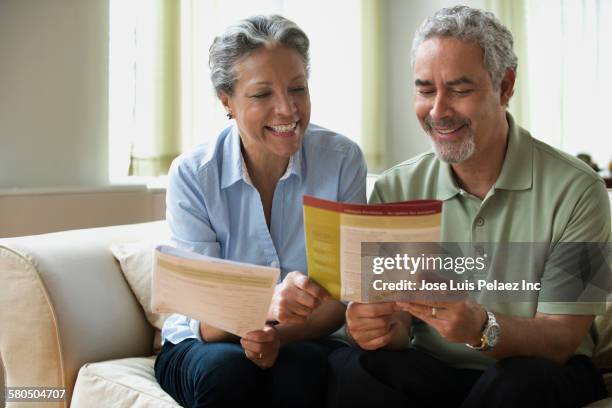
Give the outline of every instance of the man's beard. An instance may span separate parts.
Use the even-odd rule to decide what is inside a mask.
[[[437,157],[441,160],[450,164],[457,164],[466,160],[471,157],[475,150],[474,134],[471,130],[469,120],[465,119],[447,119],[437,122],[433,122],[428,116],[425,120],[425,130],[430,137],[430,142],[434,150]],[[460,127],[465,125],[467,129],[467,134],[458,140],[446,141],[436,140],[433,128],[442,128],[451,129]]]

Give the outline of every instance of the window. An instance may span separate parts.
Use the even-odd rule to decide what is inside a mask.
[[[612,158],[612,135],[604,123],[609,111],[609,96],[612,90],[612,24],[612,2],[596,0],[571,1],[567,0],[540,0],[526,2],[526,61],[519,61],[519,76],[526,76],[526,102],[529,108],[529,118],[525,125],[535,137],[574,155],[581,152],[590,154],[595,162],[605,169]]]

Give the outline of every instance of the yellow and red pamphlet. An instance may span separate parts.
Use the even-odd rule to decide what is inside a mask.
[[[304,195],[304,217],[308,272],[309,277],[325,288],[334,299],[346,301],[368,301],[362,298],[361,249],[361,242],[440,242],[442,202],[437,200],[419,200],[369,205],[341,203]]]

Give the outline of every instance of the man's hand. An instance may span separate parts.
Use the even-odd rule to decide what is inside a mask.
[[[329,293],[316,283],[300,272],[295,271],[288,274],[282,282],[276,286],[268,314],[268,320],[275,321],[285,324],[300,324],[305,322],[312,313],[322,302],[330,297]]]
[[[457,302],[448,302],[423,301],[419,302],[396,302],[397,309],[405,311],[433,327],[443,338],[450,342],[459,343],[468,343],[474,345],[480,344],[482,332],[487,318],[486,311],[479,305],[473,301]]]
[[[352,302],[348,305],[346,313],[346,322],[348,333],[359,346],[366,350],[373,350],[389,346],[395,341],[407,345],[408,339],[409,321],[399,319],[393,314],[396,312],[394,303],[389,302],[368,304]]]
[[[274,365],[280,349],[280,339],[277,330],[271,326],[265,326],[262,330],[258,330],[247,333],[240,341],[241,344],[245,352],[246,357],[262,369],[266,369],[271,367]]]

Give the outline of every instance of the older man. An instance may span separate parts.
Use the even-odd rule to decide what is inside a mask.
[[[443,200],[442,239],[451,242],[545,243],[554,249],[539,259],[529,260],[528,265],[538,265],[539,296],[527,302],[476,301],[350,304],[346,313],[347,331],[359,347],[340,349],[331,358],[333,370],[331,396],[332,406],[461,406],[466,407],[579,406],[607,396],[602,379],[589,358],[594,344],[589,332],[595,315],[605,312],[603,303],[550,302],[567,278],[558,267],[563,248],[559,243],[607,243],[610,235],[610,214],[607,194],[602,180],[581,162],[535,139],[517,124],[506,110],[514,88],[517,66],[511,34],[492,14],[462,6],[439,10],[418,29],[413,45],[416,115],[435,149],[394,167],[377,180],[370,202],[374,203],[429,198]],[[488,279],[520,280],[522,270],[499,268],[489,271]]]

